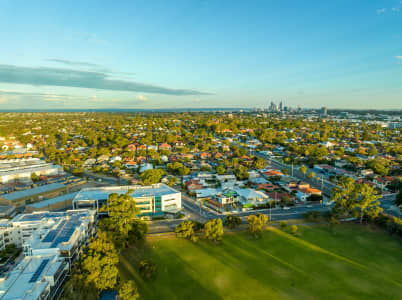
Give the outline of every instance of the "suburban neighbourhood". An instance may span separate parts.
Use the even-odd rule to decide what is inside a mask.
[[[400,116],[392,114],[292,109],[271,104],[270,108],[245,111],[184,113],[179,116],[175,113],[122,114],[108,113],[8,113],[0,116],[0,152],[1,204],[0,248],[2,255],[0,290],[1,299],[54,299],[66,299],[75,294],[83,283],[79,280],[81,272],[103,272],[101,265],[85,266],[86,261],[101,250],[90,246],[99,243],[111,246],[108,233],[114,232],[113,253],[102,253],[117,258],[119,252],[144,239],[174,235],[196,242],[202,229],[209,240],[221,241],[224,227],[231,231],[244,228],[255,234],[268,223],[285,229],[288,222],[298,224],[373,221],[381,217],[395,223],[401,233],[401,202],[400,198],[402,147],[400,136]],[[90,293],[103,297],[112,293],[118,274],[109,273],[103,281],[91,284]],[[149,261],[142,261],[147,276],[153,276],[155,266]],[[106,263],[110,270],[118,270],[116,263]],[[298,225],[291,225],[291,229],[295,234]]]

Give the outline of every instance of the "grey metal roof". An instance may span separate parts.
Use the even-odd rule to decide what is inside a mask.
[[[74,198],[78,193],[79,192],[75,192],[73,193],[65,194],[61,196],[46,200],[30,204],[29,205],[30,207],[37,208],[41,208],[46,207],[53,204],[66,201],[66,200],[70,200]]]
[[[65,187],[65,185],[60,183],[53,183],[51,184],[43,185],[38,187],[26,190],[19,191],[7,194],[4,194],[0,196],[1,197],[7,200],[14,201],[12,200],[17,200],[22,198],[31,196],[47,192]]]

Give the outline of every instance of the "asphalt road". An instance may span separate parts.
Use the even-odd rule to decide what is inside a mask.
[[[257,210],[235,213],[221,214],[205,207],[201,207],[192,199],[182,193],[182,205],[187,213],[197,216],[197,220],[204,222],[211,219],[219,218],[224,219],[226,215],[230,214],[237,215],[241,217],[246,217],[253,214],[262,213],[268,215],[272,221],[280,220],[299,219],[303,218],[303,214],[307,212],[314,211],[326,212],[332,209],[333,205],[313,204],[299,205],[286,208],[278,208]],[[380,204],[386,214],[387,213],[399,217],[399,211],[395,210],[393,203],[396,195],[393,194],[383,196],[380,200]]]
[[[299,167],[294,166],[294,167],[282,163],[264,154],[256,153],[255,155],[262,158],[266,159],[270,162],[272,167],[279,170],[286,169],[288,170],[288,174],[301,180],[308,183],[315,188],[322,190],[323,194],[328,197],[331,197],[332,189],[337,185],[325,179],[322,174],[318,174],[315,172],[319,178],[315,179],[311,179],[307,177],[307,175],[299,171]],[[312,172],[312,169],[308,169],[307,173]]]

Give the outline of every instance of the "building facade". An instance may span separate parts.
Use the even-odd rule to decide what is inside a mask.
[[[79,258],[82,253],[83,246],[87,244],[89,238],[95,234],[96,211],[87,210],[76,210],[56,213],[44,212],[17,215],[13,220],[1,221],[3,240],[6,232],[13,237],[13,243],[22,248],[25,258],[11,270],[0,278],[0,299],[4,300],[19,299],[57,299],[62,290],[62,285],[74,261]]]
[[[176,213],[181,210],[181,192],[178,191],[162,183],[146,186],[140,186],[136,185],[130,186],[115,186],[105,187],[87,188],[83,189],[77,194],[73,200],[73,209],[88,208],[97,210],[99,214],[108,214],[99,211],[100,207],[106,204],[109,196],[114,193],[119,195],[129,193],[132,197],[140,211],[141,212],[139,216],[143,217],[146,216],[161,216],[167,213]]]

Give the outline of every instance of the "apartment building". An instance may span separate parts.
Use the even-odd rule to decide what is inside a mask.
[[[23,247],[24,259],[11,270],[0,278],[0,299],[4,300],[19,299],[57,299],[62,291],[61,287],[73,263],[81,255],[83,246],[87,243],[88,239],[95,234],[95,224],[96,212],[88,210],[75,210],[71,211],[54,213],[48,212],[40,212],[29,214],[21,214],[10,220],[1,220],[0,225],[3,241],[6,237],[5,233],[13,237],[15,245]]]

